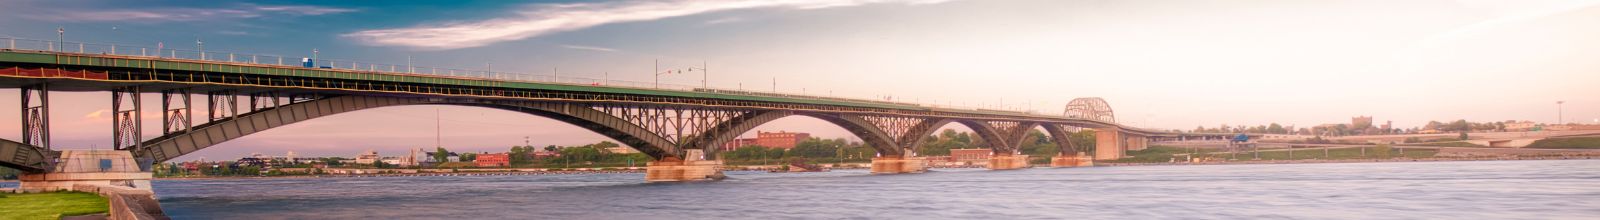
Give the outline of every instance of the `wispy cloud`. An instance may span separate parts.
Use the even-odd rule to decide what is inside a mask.
[[[576,45],[562,45],[560,46],[569,49],[584,50],[597,51],[606,52],[616,52],[617,49],[601,47],[590,46]]]
[[[513,16],[477,21],[459,22],[390,29],[368,30],[350,33],[343,35],[371,45],[399,46],[426,49],[455,49],[482,46],[500,42],[524,39],[548,34],[587,28],[606,24],[652,20],[727,10],[763,8],[815,9],[893,3],[913,5],[940,3],[953,0],[666,0],[662,1],[633,1],[596,3],[542,4],[530,5],[517,10]]]
[[[63,8],[50,8],[34,10],[29,17],[42,20],[69,22],[106,22],[110,21],[133,22],[172,22],[205,21],[250,18],[256,18],[266,16],[311,16],[355,12],[356,9],[298,5],[264,5],[243,4],[232,7],[216,8],[170,7],[134,9],[117,9]]]
[[[744,19],[740,17],[723,17],[725,18],[721,18],[710,20],[703,22],[704,25],[712,25],[719,24],[736,22],[743,21]]]

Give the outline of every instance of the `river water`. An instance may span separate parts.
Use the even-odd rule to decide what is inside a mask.
[[[845,170],[823,173],[797,173],[729,172],[730,179],[716,182],[661,184],[644,184],[642,174],[611,174],[520,176],[180,180],[159,180],[154,185],[164,209],[174,219],[427,219],[458,218],[481,219],[907,219],[1331,219],[1600,219],[1600,160],[1567,160],[1563,161],[1513,161],[1110,167],[997,171],[974,169],[935,170],[928,173],[903,175],[870,175],[864,170]]]

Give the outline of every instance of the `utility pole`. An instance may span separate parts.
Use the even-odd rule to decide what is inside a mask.
[[[196,37],[196,41],[197,49],[199,53],[201,61],[202,60],[206,60],[205,52],[204,51],[203,46],[203,42],[200,37]]]
[[[703,78],[702,79],[702,89],[709,89],[708,86],[708,67],[707,62],[703,60],[701,69]]]
[[[1564,111],[1563,107],[1564,101],[1557,101],[1558,109],[1558,125],[1563,124],[1564,124]]]
[[[442,128],[439,109],[436,106],[436,147],[441,148],[442,148]]]
[[[654,60],[654,69],[653,71],[654,79],[655,77],[653,86],[655,89],[659,89],[659,77],[660,73],[659,68],[659,59],[655,59],[657,60]]]
[[[58,46],[56,47],[58,51],[65,51],[64,46],[64,27],[58,27]]]

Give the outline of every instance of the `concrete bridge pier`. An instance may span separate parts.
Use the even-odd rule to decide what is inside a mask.
[[[988,168],[991,170],[1007,170],[1027,168],[1030,167],[1028,160],[1029,155],[1007,154],[998,154],[990,157]]]
[[[134,190],[151,191],[150,181],[154,174],[148,171],[135,160],[130,151],[108,150],[63,150],[52,170],[44,173],[25,173],[19,177],[19,189],[28,192],[41,192],[61,190],[73,190],[78,185],[111,186],[126,187]]]
[[[872,159],[871,174],[890,174],[913,173],[921,173],[926,171],[926,159],[921,157],[914,157],[898,155],[890,155],[888,156],[876,157]]]
[[[700,150],[690,150],[687,155],[689,159],[683,160],[669,160],[648,162],[646,169],[646,182],[676,182],[695,181],[718,180],[725,178],[722,172],[722,161],[716,160],[703,160]]]
[[[1093,166],[1093,158],[1082,152],[1078,152],[1076,155],[1063,154],[1052,157],[1051,164],[1052,167],[1086,167]]]

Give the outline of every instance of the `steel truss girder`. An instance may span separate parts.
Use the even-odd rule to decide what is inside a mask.
[[[690,139],[706,133],[716,126],[738,118],[746,117],[756,111],[751,110],[673,105],[633,105],[593,104],[591,108],[625,120],[637,126],[642,127],[670,141],[675,145],[684,149],[699,149],[704,146],[689,146]]]
[[[22,134],[22,144],[36,146],[40,147],[47,151],[50,150],[49,107],[49,94],[47,85],[43,83],[22,87],[20,92],[21,96]]]
[[[220,120],[232,119],[238,115],[237,93],[233,90],[220,90],[207,92],[208,118],[207,122],[212,122]]]
[[[57,157],[58,152],[50,151],[41,147],[0,139],[0,167],[8,167],[13,168],[27,172],[47,172],[54,164],[54,158]]]
[[[142,108],[140,90],[139,86],[130,86],[112,90],[112,107],[113,149],[122,150],[140,149],[143,145],[141,141],[142,137]],[[129,110],[124,110],[124,101],[132,108]]]
[[[270,92],[263,92],[251,93],[249,96],[249,111],[252,112],[268,108],[275,108],[281,106],[282,103],[278,93],[269,91]]]
[[[176,89],[161,90],[163,115],[163,135],[171,134],[177,132],[186,132],[192,129],[192,117],[191,94],[187,88],[180,88]],[[178,102],[176,106],[173,105],[174,100]]]

